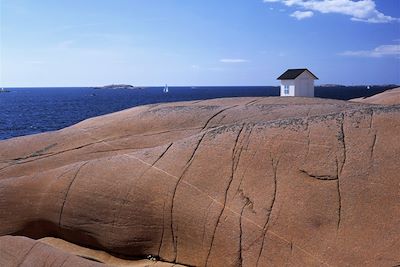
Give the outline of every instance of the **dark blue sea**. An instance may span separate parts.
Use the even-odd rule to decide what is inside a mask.
[[[136,106],[155,103],[196,100],[226,97],[261,96],[279,96],[279,87],[253,87],[169,87],[169,93],[163,93],[163,87],[150,87],[143,89],[107,89],[81,88],[7,88],[12,92],[6,93],[0,93],[0,140],[15,137],[56,130],[72,125],[88,118],[114,112]],[[347,100],[352,98],[372,95],[393,87],[372,87],[367,90],[365,86],[345,87],[316,87],[315,92],[317,97],[341,99]]]

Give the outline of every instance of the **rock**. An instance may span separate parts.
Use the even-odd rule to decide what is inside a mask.
[[[81,257],[69,254],[48,245],[47,244],[24,237],[2,236],[0,239],[0,266],[74,266],[97,267],[102,267],[106,265]]]
[[[77,255],[84,258],[89,259],[103,263],[112,266],[121,266],[144,267],[150,266],[159,267],[185,267],[181,265],[163,262],[158,260],[156,256],[151,255],[147,255],[146,259],[136,260],[132,260],[122,259],[109,254],[105,252],[83,247],[68,242],[64,240],[50,237],[46,237],[48,238],[39,239],[40,242],[44,243],[56,248],[74,255]]]
[[[400,163],[400,106],[377,106],[351,102],[310,98],[271,98],[230,98],[143,106],[88,120],[60,131],[10,139],[0,143],[0,235],[21,235],[33,238],[54,236],[79,245],[126,257],[146,258],[149,254],[166,262],[194,266],[310,266],[333,265],[393,266],[399,263],[400,209],[399,203]]]
[[[136,260],[127,260],[118,258],[104,252],[78,246],[60,239],[48,237],[36,241],[29,238],[17,236],[2,236],[0,239],[0,266],[81,266],[100,267],[115,266],[138,267],[145,267],[149,266],[160,267],[185,267],[182,265],[175,265],[163,262],[149,256],[150,259]]]
[[[379,94],[374,95],[370,97],[362,98],[358,98],[350,100],[350,101],[362,103],[372,104],[391,105],[400,104],[400,87],[392,89]]]

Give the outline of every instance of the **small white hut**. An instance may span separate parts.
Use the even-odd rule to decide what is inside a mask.
[[[276,79],[281,80],[280,92],[280,96],[295,96],[310,97],[314,97],[314,80],[319,79],[307,69],[289,69]]]

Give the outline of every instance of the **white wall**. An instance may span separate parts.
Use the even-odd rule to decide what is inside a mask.
[[[281,80],[281,84],[280,93],[281,96],[295,96],[310,97],[314,97],[314,77],[311,75],[306,71],[305,71],[294,80]],[[289,85],[289,94],[287,95],[284,94],[284,87],[285,85]]]
[[[306,71],[305,71],[295,79],[295,96],[314,97],[314,79],[312,75],[311,75]]]
[[[295,96],[295,80],[281,80],[280,95],[283,96]],[[289,94],[287,95],[284,94],[284,86],[287,85],[289,86]]]

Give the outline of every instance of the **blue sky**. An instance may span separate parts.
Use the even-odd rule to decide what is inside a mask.
[[[77,0],[0,0],[0,68],[0,86],[91,86],[118,83],[147,86],[164,84],[177,85],[277,85],[276,77],[288,68],[307,67],[321,79],[317,83],[360,84],[377,84],[400,83],[400,0],[225,0]]]

